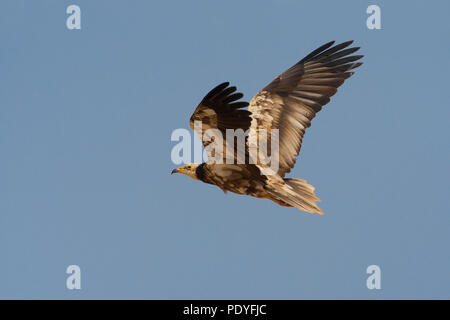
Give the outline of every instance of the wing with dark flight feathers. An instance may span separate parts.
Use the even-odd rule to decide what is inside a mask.
[[[199,136],[205,148],[213,141],[203,139],[205,132],[209,129],[218,129],[222,135],[225,152],[226,134],[226,129],[242,129],[244,132],[249,129],[251,120],[249,111],[242,108],[248,107],[248,102],[238,101],[243,97],[243,93],[235,92],[237,87],[229,86],[229,82],[224,82],[213,89],[206,95],[197,107],[190,119],[190,126]],[[195,130],[194,125],[197,120],[201,125],[200,130]],[[226,156],[224,151],[224,158]]]
[[[305,131],[310,125],[312,120],[315,116],[337,91],[338,87],[354,73],[349,71],[358,67],[363,63],[355,62],[364,56],[360,55],[352,55],[360,47],[349,47],[354,41],[346,42],[333,46],[334,40],[315,50],[276,78],[256,95],[251,101],[249,107],[253,121],[249,133],[248,142],[253,144],[256,140],[257,131],[263,129],[267,130],[270,144],[270,129],[279,129],[279,167],[278,174],[282,177],[293,168],[301,147],[302,141]]]

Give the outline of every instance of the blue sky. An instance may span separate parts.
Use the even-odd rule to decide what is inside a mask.
[[[447,1],[242,1],[114,1],[6,0],[0,6],[0,153],[0,298],[85,299],[259,298],[276,299],[344,298],[367,299],[420,298],[450,298],[450,238],[449,171],[448,84],[450,44]],[[320,113],[306,133],[301,154],[290,176],[303,178],[315,186],[325,216],[309,215],[292,208],[281,208],[268,201],[235,195],[181,176],[171,176],[171,133],[176,128],[188,128],[188,119],[203,95],[218,83],[229,80],[249,99],[272,79],[315,48],[331,40],[343,41],[353,39],[361,48],[365,63]],[[66,7],[72,4],[81,6],[82,30],[66,29]],[[377,3],[381,8],[382,30],[366,29],[366,7]],[[366,289],[366,267],[375,264],[381,266],[382,290]],[[81,267],[82,290],[66,289],[66,267],[75,264]]]

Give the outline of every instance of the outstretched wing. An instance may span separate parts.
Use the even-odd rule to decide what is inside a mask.
[[[242,108],[248,107],[248,102],[238,101],[243,97],[242,93],[236,92],[236,87],[232,86],[230,87],[228,82],[224,82],[213,89],[206,95],[197,107],[190,119],[190,126],[200,138],[205,148],[212,142],[214,138],[210,139],[204,139],[205,132],[209,129],[214,129],[219,130],[223,138],[223,163],[225,163],[226,151],[233,152],[233,159],[237,158],[234,150],[227,151],[226,144],[226,129],[242,129],[244,132],[249,129],[251,120],[249,111]],[[236,142],[233,146],[237,147]]]
[[[350,55],[359,49],[359,47],[346,48],[354,42],[352,41],[345,42],[333,47],[334,40],[315,50],[276,78],[253,98],[250,103],[249,109],[252,119],[248,140],[249,144],[257,144],[258,130],[266,130],[268,138],[267,149],[270,150],[270,129],[278,129],[279,139],[279,159],[278,174],[282,177],[293,168],[301,147],[302,141],[305,131],[310,125],[311,121],[315,116],[337,91],[338,87],[354,73],[348,71],[358,67],[363,63],[356,61],[363,57],[362,55]]]

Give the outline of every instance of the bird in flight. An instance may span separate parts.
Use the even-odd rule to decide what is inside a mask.
[[[216,185],[225,192],[229,191],[239,194],[268,199],[282,206],[293,207],[305,212],[323,214],[316,202],[321,200],[314,194],[314,187],[301,178],[284,178],[294,166],[301,147],[304,134],[315,116],[337,91],[346,79],[353,75],[352,70],[362,65],[359,61],[363,55],[352,55],[360,47],[349,47],[354,41],[348,41],[335,46],[333,41],[319,47],[276,78],[252,98],[249,103],[239,100],[243,97],[243,93],[236,93],[236,88],[227,82],[218,85],[207,94],[197,107],[190,119],[190,126],[193,130],[196,122],[201,123],[200,129],[196,131],[206,149],[213,140],[204,139],[205,132],[209,129],[214,129],[226,136],[228,130],[237,130],[241,129],[247,133],[245,138],[244,163],[229,163],[225,161],[187,164],[172,171],[172,173],[180,173],[209,184]],[[258,145],[258,134],[262,130],[266,130],[269,139],[273,132],[277,132],[278,144],[278,168],[271,171],[269,163],[259,160],[249,161],[252,157],[250,150],[251,146]],[[235,159],[239,156],[233,146],[232,152]],[[227,145],[223,147],[228,154],[230,146]]]

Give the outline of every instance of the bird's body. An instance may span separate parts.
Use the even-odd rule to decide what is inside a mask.
[[[336,92],[338,87],[354,73],[348,71],[363,64],[357,61],[363,56],[348,56],[360,48],[347,48],[353,41],[349,41],[332,47],[334,42],[328,43],[317,49],[275,79],[252,99],[249,104],[239,100],[244,95],[235,92],[236,87],[229,87],[229,83],[222,83],[209,92],[203,99],[191,117],[190,125],[201,138],[205,148],[209,148],[213,142],[222,146],[223,152],[215,154],[216,159],[224,160],[199,164],[188,164],[172,171],[187,175],[194,179],[217,186],[223,190],[259,198],[269,199],[283,206],[292,206],[306,212],[322,214],[322,210],[314,203],[321,200],[314,195],[314,188],[304,180],[296,178],[285,178],[286,174],[294,167],[296,158],[299,153],[304,133],[314,117]],[[203,139],[207,132],[212,129],[226,137],[228,130],[242,130],[247,133],[243,152],[225,140]],[[261,141],[259,134],[264,129],[269,145],[275,143],[272,138],[278,137],[276,158],[271,158],[271,162],[263,161],[259,156]],[[257,146],[256,158],[252,151],[253,146]],[[200,128],[195,128],[196,122],[200,122]],[[277,166],[273,167],[274,159],[277,159]],[[231,159],[236,161],[231,163],[225,160]],[[248,110],[243,109],[248,106]]]
[[[219,186],[224,192],[229,191],[239,194],[252,196],[260,198],[263,198],[267,196],[267,192],[264,188],[267,181],[267,177],[261,174],[257,166],[253,164],[214,164],[202,163],[196,170],[197,177],[203,182]]]

